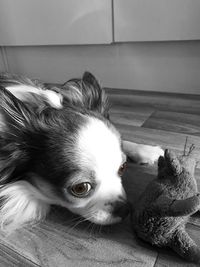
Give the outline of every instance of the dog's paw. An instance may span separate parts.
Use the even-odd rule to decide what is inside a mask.
[[[164,156],[164,151],[161,147],[157,146],[142,145],[138,145],[138,146],[136,149],[134,146],[133,150],[131,150],[131,146],[128,148],[130,148],[127,154],[128,158],[138,164],[147,164],[152,165],[157,161],[160,156]]]

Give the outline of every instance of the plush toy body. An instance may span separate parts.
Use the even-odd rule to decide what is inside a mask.
[[[200,196],[198,193],[197,184],[194,175],[196,163],[194,158],[192,148],[187,155],[177,157],[174,153],[167,150],[166,149],[164,157],[160,157],[158,163],[158,177],[150,183],[140,197],[132,213],[132,224],[135,231],[139,237],[153,245],[170,247],[180,255],[186,259],[191,261],[200,263],[200,251],[196,244],[190,237],[184,229],[189,217],[200,209]]]

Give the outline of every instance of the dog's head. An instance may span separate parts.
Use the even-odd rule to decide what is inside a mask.
[[[0,165],[1,181],[4,186],[1,191],[0,196],[6,197],[5,206],[9,207],[9,199],[14,195],[16,199],[25,194],[29,202],[35,198],[41,203],[56,204],[66,207],[73,212],[95,223],[104,225],[117,222],[127,215],[128,211],[125,192],[122,185],[121,176],[125,167],[126,158],[122,150],[121,139],[120,135],[113,125],[109,122],[105,95],[95,78],[87,72],[82,79],[70,81],[65,85],[63,90],[68,90],[67,96],[64,95],[64,108],[58,110],[50,107],[46,107],[38,112],[22,102],[6,90],[1,90],[1,99],[0,104],[1,108],[2,124],[0,125],[2,136],[0,140],[2,149],[0,156],[0,162],[5,163]],[[35,203],[35,214],[38,207]],[[3,211],[6,215],[6,207]]]

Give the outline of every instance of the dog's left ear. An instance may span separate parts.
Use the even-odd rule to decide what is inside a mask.
[[[100,85],[100,84],[96,78],[92,73],[88,72],[84,72],[82,79],[82,80],[85,84],[87,86],[92,87],[93,90],[98,91],[102,91],[102,89]]]
[[[86,105],[88,109],[99,112],[105,116],[106,115],[108,111],[107,98],[104,91],[97,80],[94,75],[89,72],[85,72],[83,75],[82,80],[82,91],[84,100]]]
[[[82,77],[81,79],[73,79],[68,81],[62,86],[63,90],[60,91],[60,92],[68,102],[75,106],[80,107],[82,107],[95,112],[101,113],[104,117],[108,118],[109,117],[108,113],[109,107],[107,99],[105,92],[100,85],[98,81],[94,76],[94,75],[89,72],[85,72]]]

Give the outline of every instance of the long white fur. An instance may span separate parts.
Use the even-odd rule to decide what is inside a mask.
[[[15,85],[11,86],[6,86],[6,89],[9,91],[16,97],[22,101],[28,101],[31,96],[31,94],[35,94],[38,95],[48,103],[49,103],[49,105],[57,109],[61,109],[63,106],[62,107],[62,102],[63,98],[62,95],[54,91],[50,90],[46,90],[31,86],[27,85]]]
[[[164,156],[164,151],[161,147],[157,146],[146,145],[134,143],[129,141],[123,141],[123,150],[126,151],[126,155],[133,160],[139,164],[140,163],[146,163],[152,165],[157,161],[160,156]]]
[[[3,201],[0,211],[0,223],[1,229],[7,233],[9,233],[29,223],[33,223],[41,220],[45,218],[49,210],[49,200],[27,181],[18,181],[13,183],[5,185],[0,188],[0,197]]]

